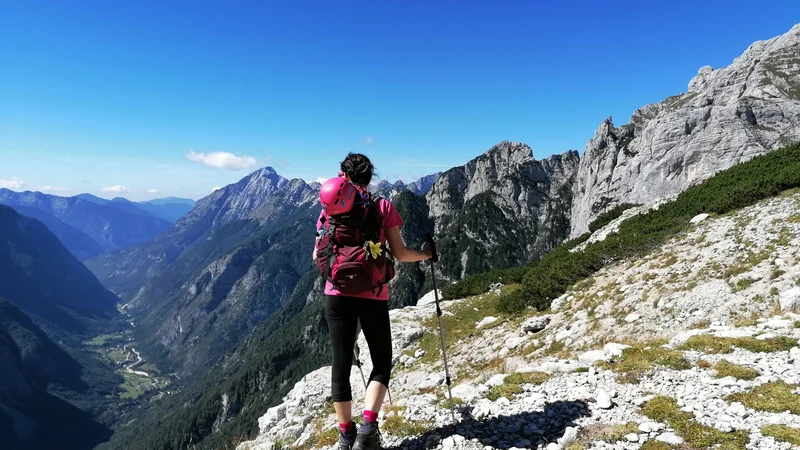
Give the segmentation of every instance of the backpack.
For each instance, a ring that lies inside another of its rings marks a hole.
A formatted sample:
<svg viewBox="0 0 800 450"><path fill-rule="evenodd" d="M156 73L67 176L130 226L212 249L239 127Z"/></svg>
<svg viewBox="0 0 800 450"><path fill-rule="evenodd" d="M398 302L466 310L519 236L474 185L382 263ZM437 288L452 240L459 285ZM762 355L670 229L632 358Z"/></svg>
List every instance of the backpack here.
<svg viewBox="0 0 800 450"><path fill-rule="evenodd" d="M377 205L381 197L372 198L369 192L359 190L360 198L347 213L328 216L325 212L320 219L322 225L319 230L316 245L317 254L316 263L320 271L321 276L331 283L336 290L344 294L371 292L379 296L384 287L395 275L394 261L389 251L380 240L383 217Z"/></svg>

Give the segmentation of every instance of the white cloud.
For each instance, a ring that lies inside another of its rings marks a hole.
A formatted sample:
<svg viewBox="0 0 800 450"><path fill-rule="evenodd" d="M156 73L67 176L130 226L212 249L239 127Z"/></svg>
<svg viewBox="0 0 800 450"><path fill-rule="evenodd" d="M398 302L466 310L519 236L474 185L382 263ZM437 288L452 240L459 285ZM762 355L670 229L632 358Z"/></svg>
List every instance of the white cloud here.
<svg viewBox="0 0 800 450"><path fill-rule="evenodd" d="M322 177L318 177L320 178L316 178L315 181L321 183L321 184L326 182L329 179Z"/></svg>
<svg viewBox="0 0 800 450"><path fill-rule="evenodd" d="M221 187L217 187L219 186L215 187L212 190L212 192L214 192L221 189Z"/></svg>
<svg viewBox="0 0 800 450"><path fill-rule="evenodd" d="M125 193L130 193L131 191L130 189L124 186L120 185L114 185L114 186L102 188L102 191L106 192Z"/></svg>
<svg viewBox="0 0 800 450"><path fill-rule="evenodd" d="M4 180L0 179L0 188L17 189L21 189L27 184L18 177L14 177L9 180Z"/></svg>
<svg viewBox="0 0 800 450"><path fill-rule="evenodd" d="M200 153L190 150L185 156L188 160L219 169L224 170L238 170L253 168L257 163L255 158L248 156L238 156L228 152L224 152Z"/></svg>
<svg viewBox="0 0 800 450"><path fill-rule="evenodd" d="M51 185L46 185L48 186L43 186L39 189L43 192L52 191L65 191L69 190L67 188L50 186Z"/></svg>
<svg viewBox="0 0 800 450"><path fill-rule="evenodd" d="M371 147L373 145L374 141L374 137L370 136L364 138L364 143L365 141L366 145Z"/></svg>
<svg viewBox="0 0 800 450"><path fill-rule="evenodd" d="M150 189L146 192L154 194L157 193L158 193L158 189Z"/></svg>

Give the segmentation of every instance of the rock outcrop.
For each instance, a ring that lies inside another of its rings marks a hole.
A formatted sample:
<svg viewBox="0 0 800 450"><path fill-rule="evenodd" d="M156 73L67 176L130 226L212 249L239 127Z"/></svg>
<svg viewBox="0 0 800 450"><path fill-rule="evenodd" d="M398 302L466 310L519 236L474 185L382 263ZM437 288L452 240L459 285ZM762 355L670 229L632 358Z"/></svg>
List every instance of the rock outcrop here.
<svg viewBox="0 0 800 450"><path fill-rule="evenodd" d="M716 69L706 66L690 81L687 92L644 107L636 111L628 124L616 128L609 117L599 127L585 149L573 190L574 200L571 213L571 237L587 232L589 223L600 213L622 202L648 204L662 197L675 194L733 165L800 140L800 23L782 36L754 43L728 67Z"/></svg>
<svg viewBox="0 0 800 450"><path fill-rule="evenodd" d="M571 191L579 161L579 154L574 150L539 161L534 158L530 147L522 143L503 141L467 164L444 172L426 195L430 217L434 218L435 232L440 241L439 246L445 252L439 265L444 275L455 279L474 273L523 264L533 257L546 253L563 240L569 233L569 212L572 198Z"/></svg>

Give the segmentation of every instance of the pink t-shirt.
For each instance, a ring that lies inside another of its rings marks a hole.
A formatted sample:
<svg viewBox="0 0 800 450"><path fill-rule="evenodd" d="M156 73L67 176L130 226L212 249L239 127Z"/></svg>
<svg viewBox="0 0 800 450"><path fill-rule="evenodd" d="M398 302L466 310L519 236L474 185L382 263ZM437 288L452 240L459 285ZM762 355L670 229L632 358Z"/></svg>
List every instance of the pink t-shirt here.
<svg viewBox="0 0 800 450"><path fill-rule="evenodd" d="M382 227L380 235L380 239L384 246L386 246L386 230L390 229L397 226L402 226L404 222L391 202L385 198L381 198L377 203L380 212L383 218ZM337 291L329 281L326 281L324 293L327 295L344 295L352 297L366 298L377 300L389 300L388 285L384 287L379 296L371 292L342 294ZM322 222L318 219L316 226L317 231L321 228ZM319 218L322 218L324 214L324 209L320 214Z"/></svg>

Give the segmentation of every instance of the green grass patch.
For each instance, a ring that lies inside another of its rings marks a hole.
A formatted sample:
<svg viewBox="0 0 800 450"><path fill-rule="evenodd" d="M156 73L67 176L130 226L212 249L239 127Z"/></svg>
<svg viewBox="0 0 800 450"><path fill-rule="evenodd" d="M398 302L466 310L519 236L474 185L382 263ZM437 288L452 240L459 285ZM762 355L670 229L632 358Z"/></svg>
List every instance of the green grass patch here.
<svg viewBox="0 0 800 450"><path fill-rule="evenodd" d="M723 274L726 279L747 272L760 263L770 258L776 248L771 245L758 252L750 250L747 251L747 256L733 265L727 268Z"/></svg>
<svg viewBox="0 0 800 450"><path fill-rule="evenodd" d="M797 345L797 340L782 336L760 340L753 337L742 337L738 338L718 337L704 334L693 336L685 343L678 347L679 350L694 350L714 354L725 354L733 352L735 346L752 352L761 353L766 353L780 351L787 351Z"/></svg>
<svg viewBox="0 0 800 450"><path fill-rule="evenodd" d="M337 444L339 440L339 429L332 427L328 427L323 430L319 430L308 439L302 446L296 447L297 450L310 450L316 448L320 448Z"/></svg>
<svg viewBox="0 0 800 450"><path fill-rule="evenodd" d="M433 423L428 421L406 420L404 417L395 415L396 416L386 417L381 426L381 430L391 434L394 436L403 437L416 436L424 433L433 428Z"/></svg>
<svg viewBox="0 0 800 450"><path fill-rule="evenodd" d="M437 398L433 401L433 405L443 408L449 408L450 404L450 399L448 394L441 393L437 393ZM452 403L454 408L459 408L467 405L467 403L462 399L458 397L452 397Z"/></svg>
<svg viewBox="0 0 800 450"><path fill-rule="evenodd" d="M776 439L776 440L790 443L794 445L800 445L800 429L777 424L770 424L772 425L767 425L761 428L762 435L766 436L770 436Z"/></svg>
<svg viewBox="0 0 800 450"><path fill-rule="evenodd" d="M717 363L714 367L716 371L716 378L723 378L729 376L739 379L746 380L752 380L758 377L760 373L758 370L740 365L734 364L728 361L722 360Z"/></svg>
<svg viewBox="0 0 800 450"><path fill-rule="evenodd" d="M142 395L144 391L140 388L141 382L141 377L135 374L123 373L122 375L125 380L120 386L124 391L120 393L120 398L129 399L135 399Z"/></svg>
<svg viewBox="0 0 800 450"><path fill-rule="evenodd" d="M104 346L108 341L118 337L118 335L112 334L104 334L94 338L91 340L85 342L85 344L93 346Z"/></svg>
<svg viewBox="0 0 800 450"><path fill-rule="evenodd" d="M753 284L756 281L749 278L744 278L742 279L741 279L736 282L732 291L735 293L744 290Z"/></svg>
<svg viewBox="0 0 800 450"><path fill-rule="evenodd" d="M638 424L635 422L629 422L624 424L620 424L603 426L593 430L587 430L588 437L593 441L604 441L610 443L614 443L623 439L627 435L633 433L639 434Z"/></svg>
<svg viewBox="0 0 800 450"><path fill-rule="evenodd" d="M633 433L639 434L638 425L636 422L628 422L624 424L617 424L607 425L601 424L591 425L581 430L578 439L572 444L577 444L575 448L588 449L592 443L599 441L614 443L623 440L625 435Z"/></svg>
<svg viewBox="0 0 800 450"><path fill-rule="evenodd" d="M760 385L753 388L746 392L731 394L724 399L731 402L740 402L746 407L762 411L777 413L788 411L794 414L800 414L800 395L791 392L798 387L790 385L781 380Z"/></svg>
<svg viewBox="0 0 800 450"><path fill-rule="evenodd" d="M779 291L778 290L776 287L772 287L769 292L771 296L775 296L779 295Z"/></svg>
<svg viewBox="0 0 800 450"><path fill-rule="evenodd" d="M504 381L505 383L520 384L518 385L527 384L532 384L537 385L542 384L547 381L550 377L549 373L542 372L518 372L509 375Z"/></svg>
<svg viewBox="0 0 800 450"><path fill-rule="evenodd" d="M595 364L599 367L607 369L617 373L616 381L621 384L639 384L642 377L657 366L678 370L686 370L691 368L691 364L680 351L664 349L650 342L649 344L634 346L624 349L621 356L608 361L602 361Z"/></svg>
<svg viewBox="0 0 800 450"><path fill-rule="evenodd" d="M113 349L105 353L108 359L116 363L124 362L128 360L128 353L124 353L124 352L118 349Z"/></svg>
<svg viewBox="0 0 800 450"><path fill-rule="evenodd" d="M510 400L514 400L517 395L522 394L524 390L521 385L517 384L512 384L504 383L497 386L492 386L486 395L486 398L492 401L495 401L502 397L504 397Z"/></svg>
<svg viewBox="0 0 800 450"><path fill-rule="evenodd" d="M653 440L649 440L642 444L639 450L672 450L672 447L670 445L660 441Z"/></svg>
<svg viewBox="0 0 800 450"><path fill-rule="evenodd" d="M486 396L487 399L494 401L502 397L512 400L518 395L524 392L523 384L541 384L548 380L550 375L543 372L528 372L526 373L517 373L511 374L505 378L503 384L496 386L492 386Z"/></svg>
<svg viewBox="0 0 800 450"><path fill-rule="evenodd" d="M686 189L674 200L649 213L635 216L621 224L619 231L601 242L588 245L584 251L573 253L569 251L582 238L564 243L538 260L531 263L522 271L514 271L515 281L521 277L523 287L513 293L503 296L498 306L501 311L517 313L531 307L541 311L549 308L551 301L566 292L568 288L583 279L589 277L608 264L632 257L640 257L663 245L668 239L691 227L689 220L699 213L724 214L779 194L783 191L800 186L800 144L793 145L759 156L721 172L699 184ZM492 280L486 276L474 276L449 286L445 298L455 298L466 293L485 292ZM751 264L764 256L765 252L749 254L744 264Z"/></svg>
<svg viewBox="0 0 800 450"><path fill-rule="evenodd" d="M588 373L589 371L589 367L579 367L572 370L571 373Z"/></svg>
<svg viewBox="0 0 800 450"><path fill-rule="evenodd" d="M665 367L676 370L686 370L691 368L691 364L683 355L680 351L664 349L663 347L630 347L624 349L621 356L606 362L598 362L598 366L611 370L618 373L637 372L645 372L657 366Z"/></svg>
<svg viewBox="0 0 800 450"><path fill-rule="evenodd" d="M776 279L777 278L786 273L786 271L785 270L777 269L772 269L772 271L769 275L769 279L772 280Z"/></svg>
<svg viewBox="0 0 800 450"><path fill-rule="evenodd" d="M709 426L703 425L695 420L694 415L680 410L675 399L669 396L659 395L647 402L642 409L642 414L655 421L665 423L677 431L691 448L716 448L722 450L744 450L746 445L749 441L749 436L747 431L742 430L726 433Z"/></svg>
<svg viewBox="0 0 800 450"><path fill-rule="evenodd" d="M445 339L445 346L449 347L463 339L476 336L482 331L476 329L476 323L488 316L499 317L492 325L496 326L501 324L509 316L498 311L497 307L500 296L519 288L519 285L507 285L502 287L501 294L487 293L470 297L460 303L447 308L452 314L443 314L441 318ZM435 331L426 333L420 340L420 348L425 351L425 355L419 361L423 363L432 364L441 359L441 342L438 332L438 320L435 313L423 321L422 325Z"/></svg>
<svg viewBox="0 0 800 450"><path fill-rule="evenodd" d="M734 327L747 327L756 326L758 323L758 313L753 312L749 318L739 318L733 322Z"/></svg>

